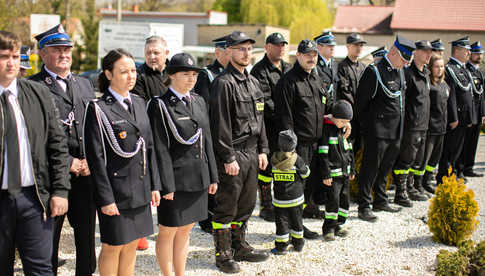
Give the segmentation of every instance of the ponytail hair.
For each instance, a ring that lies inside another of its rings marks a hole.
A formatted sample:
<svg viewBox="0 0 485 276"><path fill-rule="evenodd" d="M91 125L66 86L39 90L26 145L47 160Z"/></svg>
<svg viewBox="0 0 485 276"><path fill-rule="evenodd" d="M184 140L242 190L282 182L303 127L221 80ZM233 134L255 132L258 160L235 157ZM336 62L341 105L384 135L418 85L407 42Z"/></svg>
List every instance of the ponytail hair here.
<svg viewBox="0 0 485 276"><path fill-rule="evenodd" d="M108 80L104 72L106 70L112 72L114 67L114 63L123 57L127 57L132 59L134 60L133 56L128 52L121 48L120 48L109 51L107 55L103 57L102 62L102 70L98 78L98 85L101 92L105 93L107 92L110 85L110 80Z"/></svg>

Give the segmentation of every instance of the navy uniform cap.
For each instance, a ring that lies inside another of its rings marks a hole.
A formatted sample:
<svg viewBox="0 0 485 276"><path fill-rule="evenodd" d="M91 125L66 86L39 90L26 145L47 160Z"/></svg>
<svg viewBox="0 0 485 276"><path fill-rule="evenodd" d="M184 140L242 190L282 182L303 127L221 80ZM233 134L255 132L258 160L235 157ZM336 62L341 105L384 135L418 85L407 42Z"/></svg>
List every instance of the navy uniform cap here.
<svg viewBox="0 0 485 276"><path fill-rule="evenodd" d="M185 53L178 53L171 58L166 69L167 73L170 74L174 74L181 71L194 71L198 72L202 70L201 68L196 66L194 58L189 54Z"/></svg>
<svg viewBox="0 0 485 276"><path fill-rule="evenodd" d="M29 61L30 55L30 48L27 46L23 46L25 45L21 46L20 57L20 67L21 69L25 69L27 70L32 69L32 68Z"/></svg>
<svg viewBox="0 0 485 276"><path fill-rule="evenodd" d="M335 38L331 32L329 30L328 32L324 32L324 33L314 38L314 41L318 43L319 44L324 45L335 46L336 44Z"/></svg>
<svg viewBox="0 0 485 276"><path fill-rule="evenodd" d="M360 34L356 33L352 33L347 37L346 42L348 44L358 44L362 43L365 44L367 43Z"/></svg>
<svg viewBox="0 0 485 276"><path fill-rule="evenodd" d="M36 36L35 37L39 44L39 48L54 46L66 46L70 47L74 46L69 36L65 31L61 24L58 25Z"/></svg>
<svg viewBox="0 0 485 276"><path fill-rule="evenodd" d="M442 43L441 39L437 39L431 42L432 50L435 51L444 51L445 49L443 42Z"/></svg>
<svg viewBox="0 0 485 276"><path fill-rule="evenodd" d="M397 35L395 40L394 45L398 50L403 58L408 61L410 61L412 57L413 53L413 52L416 48L415 43L411 40L399 35Z"/></svg>
<svg viewBox="0 0 485 276"><path fill-rule="evenodd" d="M227 35L213 40L211 41L214 43L214 47L219 48L223 48L224 50L227 46Z"/></svg>
<svg viewBox="0 0 485 276"><path fill-rule="evenodd" d="M371 53L374 58L377 57L384 57L388 52L388 50L384 47L386 46L383 46L377 49L372 52Z"/></svg>
<svg viewBox="0 0 485 276"><path fill-rule="evenodd" d="M454 41L450 42L451 43L453 47L459 47L471 50L470 43L470 41L468 36L461 38Z"/></svg>
<svg viewBox="0 0 485 276"><path fill-rule="evenodd" d="M480 42L481 41L478 41L474 43L471 46L471 53L483 53L485 52Z"/></svg>
<svg viewBox="0 0 485 276"><path fill-rule="evenodd" d="M234 31L229 35L228 35L226 40L227 44L227 47L229 47L240 44L245 42L249 42L252 44L256 43L255 42L255 40L251 38L246 34L244 32L238 31Z"/></svg>
<svg viewBox="0 0 485 276"><path fill-rule="evenodd" d="M419 50L431 50L432 48L432 46L430 42L426 40L421 40L416 42L415 43L416 49Z"/></svg>
<svg viewBox="0 0 485 276"><path fill-rule="evenodd" d="M269 35L266 39L266 44L271 43L271 44L275 44L277 45L282 43L287 44L288 44L288 42L281 33L277 33L277 32Z"/></svg>
<svg viewBox="0 0 485 276"><path fill-rule="evenodd" d="M308 53L312 51L318 52L318 49L316 44L314 41L305 39L306 40L303 40L299 43L297 51L300 53L304 54Z"/></svg>

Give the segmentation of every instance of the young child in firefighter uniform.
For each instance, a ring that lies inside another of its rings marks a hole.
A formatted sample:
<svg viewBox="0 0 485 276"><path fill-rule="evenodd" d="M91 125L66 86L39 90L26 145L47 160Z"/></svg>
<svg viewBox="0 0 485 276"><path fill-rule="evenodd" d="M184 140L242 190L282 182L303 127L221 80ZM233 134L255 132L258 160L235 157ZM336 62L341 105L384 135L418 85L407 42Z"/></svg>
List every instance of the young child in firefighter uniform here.
<svg viewBox="0 0 485 276"><path fill-rule="evenodd" d="M355 169L352 145L344 137L343 127L352 119L353 113L351 105L346 100L339 100L333 108L333 113L325 117L324 122L323 134L318 147L319 166L322 175L323 189L318 189L317 192L323 192L327 194L327 198L324 222L322 228L323 236L325 241L330 241L335 240L335 235L343 237L348 236L348 231L340 227L345 223L349 210L349 180L353 180L355 176Z"/></svg>
<svg viewBox="0 0 485 276"><path fill-rule="evenodd" d="M275 215L276 231L275 247L271 252L277 255L281 255L286 254L291 235L291 243L295 251L299 252L302 251L304 245L302 216L304 199L304 179L310 175L310 170L301 157L297 154L295 150L297 143L297 135L291 130L280 131L278 138L278 146L280 150L274 153L271 160L274 188L273 202Z"/></svg>

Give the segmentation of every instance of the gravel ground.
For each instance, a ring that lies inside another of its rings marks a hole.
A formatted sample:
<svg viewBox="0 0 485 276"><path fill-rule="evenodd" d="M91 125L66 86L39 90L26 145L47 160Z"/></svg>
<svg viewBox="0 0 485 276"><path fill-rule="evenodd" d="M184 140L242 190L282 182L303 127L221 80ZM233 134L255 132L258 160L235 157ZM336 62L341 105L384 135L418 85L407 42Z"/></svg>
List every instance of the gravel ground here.
<svg viewBox="0 0 485 276"><path fill-rule="evenodd" d="M345 238L338 238L333 242L324 242L322 238L312 241L306 241L305 247L302 253L292 252L284 256L271 256L269 260L263 263L240 263L242 271L239 275L403 275L434 275L435 257L439 250L455 248L433 242L427 226L422 220L427 214L429 202L414 202L414 206L396 214L376 213L379 218L376 223L368 223L357 219L357 205L352 203L349 218L346 225L351 234ZM186 275L225 275L216 269L212 236L203 232L196 226L192 231ZM273 247L274 223L265 222L257 216L259 211L255 211L249 225L248 241L256 248L269 250ZM73 233L66 220L61 241L60 258L68 261L59 270L59 275L74 275L75 267L75 254ZM155 234L149 238L149 249L137 253L135 275L160 275L155 255ZM484 178L468 178L468 187L474 189L479 208L485 205L485 187L482 183ZM481 135L475 170L485 174L485 136ZM321 234L322 221L305 218L304 225ZM478 241L485 239L485 225L481 223L473 236L473 240ZM97 251L99 255L100 248L99 231L96 236ZM485 215L485 208L480 208L479 218L481 221ZM389 198L393 198L392 191Z"/></svg>

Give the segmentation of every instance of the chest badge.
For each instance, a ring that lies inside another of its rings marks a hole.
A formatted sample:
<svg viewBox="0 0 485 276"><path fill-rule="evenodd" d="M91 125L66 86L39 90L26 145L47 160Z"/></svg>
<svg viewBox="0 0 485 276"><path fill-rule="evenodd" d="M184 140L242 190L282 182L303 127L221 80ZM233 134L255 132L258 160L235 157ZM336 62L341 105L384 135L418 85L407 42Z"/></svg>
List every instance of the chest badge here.
<svg viewBox="0 0 485 276"><path fill-rule="evenodd" d="M48 85L51 85L52 84L52 80L51 77L47 77L46 76L45 81Z"/></svg>
<svg viewBox="0 0 485 276"><path fill-rule="evenodd" d="M264 111L264 103L256 103L256 110L259 111Z"/></svg>
<svg viewBox="0 0 485 276"><path fill-rule="evenodd" d="M324 96L322 96L322 104L326 104L326 97Z"/></svg>
<svg viewBox="0 0 485 276"><path fill-rule="evenodd" d="M119 134L120 139L126 139L127 135L127 132L125 131L121 131Z"/></svg>

